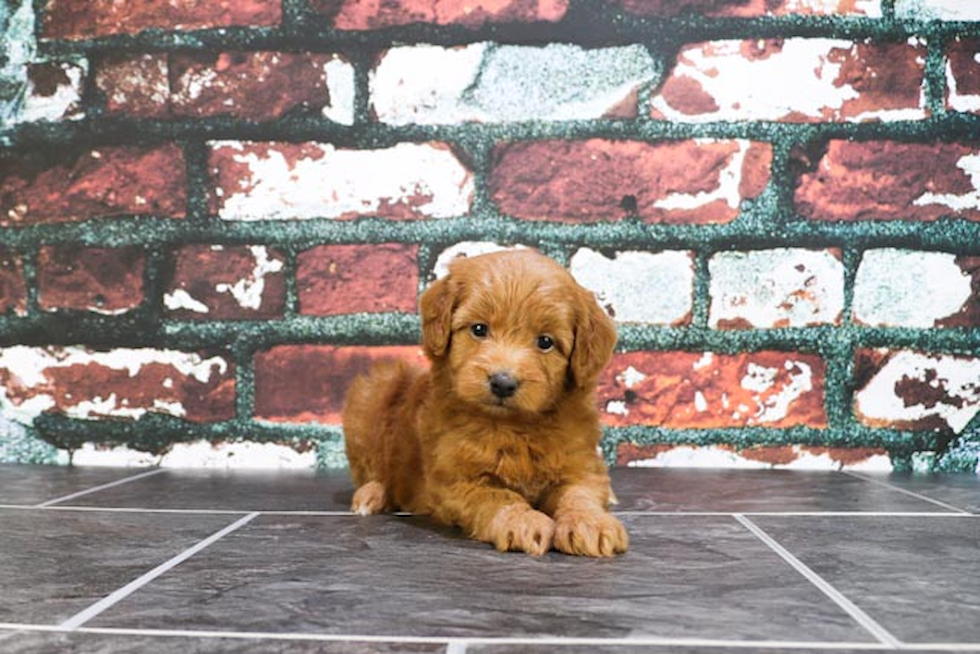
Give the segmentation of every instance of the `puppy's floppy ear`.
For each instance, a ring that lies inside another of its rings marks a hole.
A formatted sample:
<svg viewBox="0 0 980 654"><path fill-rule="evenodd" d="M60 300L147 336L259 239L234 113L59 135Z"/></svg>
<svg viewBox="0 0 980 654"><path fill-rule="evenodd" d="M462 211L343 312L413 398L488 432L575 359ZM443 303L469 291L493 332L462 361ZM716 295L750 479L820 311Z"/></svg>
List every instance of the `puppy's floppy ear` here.
<svg viewBox="0 0 980 654"><path fill-rule="evenodd" d="M455 283L447 276L433 282L422 295L420 301L420 309L422 325L422 343L424 351L429 358L437 358L443 356L448 348L452 329L451 322L456 296Z"/></svg>
<svg viewBox="0 0 980 654"><path fill-rule="evenodd" d="M579 293L574 342L569 364L570 383L577 388L584 388L592 386L602 370L610 360L617 340L614 321L600 308L591 292L583 289Z"/></svg>

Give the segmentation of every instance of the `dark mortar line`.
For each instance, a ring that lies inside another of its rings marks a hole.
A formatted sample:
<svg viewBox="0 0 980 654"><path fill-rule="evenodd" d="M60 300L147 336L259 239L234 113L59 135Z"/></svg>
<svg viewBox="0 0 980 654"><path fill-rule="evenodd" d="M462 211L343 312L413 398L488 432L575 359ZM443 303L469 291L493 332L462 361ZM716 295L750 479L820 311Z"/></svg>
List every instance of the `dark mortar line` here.
<svg viewBox="0 0 980 654"><path fill-rule="evenodd" d="M39 246L35 246L21 250L21 259L26 295L26 316L19 318L8 316L0 317L0 326L3 320L30 320L42 315L39 304L39 273L38 268ZM0 329L0 333L6 330ZM1 238L0 242L5 242Z"/></svg>
<svg viewBox="0 0 980 654"><path fill-rule="evenodd" d="M299 300L297 272L298 272L298 262L297 258L299 250L295 247L291 245L276 245L275 247L284 253L285 261L283 273L285 282L285 287L284 310L283 316L285 319L296 318L299 314Z"/></svg>
<svg viewBox="0 0 980 654"><path fill-rule="evenodd" d="M171 253L161 245L145 249L145 265L143 277L143 300L138 311L141 320L154 325L159 324L167 313L164 304L164 297L172 277L173 270Z"/></svg>
<svg viewBox="0 0 980 654"><path fill-rule="evenodd" d="M600 138L614 141L669 142L697 139L744 139L761 142L784 143L783 147L809 144L838 139L848 139L862 142L884 140L911 142L974 140L980 131L980 116L951 112L921 120L907 121L852 123L793 123L766 121L720 122L701 123L654 120L605 119L396 126L366 121L367 106L360 106L357 124L351 126L341 125L319 116L303 115L256 123L218 116L192 120L144 120L117 116L56 123L26 123L0 132L0 139L11 144L1 152L5 159L46 148L65 153L81 153L96 147L125 146L152 147L166 143L218 140L298 143L313 141L329 143L339 148L382 149L402 143L442 142L468 150L481 141L486 148L509 143Z"/></svg>
<svg viewBox="0 0 980 654"><path fill-rule="evenodd" d="M284 221L225 221L212 216L181 220L128 215L80 222L0 228L0 241L9 247L24 250L45 245L73 245L101 247L139 246L143 247L176 246L197 243L233 245L269 244L300 250L322 244L406 242L428 243L434 247L463 241L495 239L505 243L523 242L530 245L543 240L572 246L585 243L592 247L611 249L685 249L697 251L752 250L805 246L809 248L848 247L864 249L889 247L949 252L965 256L980 256L980 222L951 218L933 222L881 221L834 222L809 220L796 216L780 220L778 209L773 220L762 206L728 224L698 225L645 224L635 219L582 224L520 220L495 216L490 199L485 199L480 216L433 220L401 221L373 218L350 220L319 219Z"/></svg>
<svg viewBox="0 0 980 654"><path fill-rule="evenodd" d="M418 317L414 314L358 314L323 317L304 316L268 321L227 320L195 321L167 319L149 322L136 316L112 317L67 313L43 315L37 318L0 317L0 346L21 344L37 346L78 345L98 348L145 347L186 350L239 348L240 352L252 353L277 345L298 344L371 345L416 345L419 341ZM974 355L980 346L980 328L939 330L934 329L874 328L851 325L749 330L722 330L697 327L673 327L620 325L619 352L711 351L721 354L740 354L764 351L816 354L828 360L840 358L840 352L851 353L843 358L850 361L854 348L909 349L933 354Z"/></svg>
<svg viewBox="0 0 980 654"><path fill-rule="evenodd" d="M668 428L641 425L635 426L605 428L602 446L607 457L622 443L641 445L684 445L699 446L716 445L731 446L738 450L766 447L794 445L825 447L871 447L885 449L891 456L931 449L937 441L937 435L927 432L912 432L875 428L860 425L849 431L808 427L769 428L756 426L700 429Z"/></svg>
<svg viewBox="0 0 980 654"><path fill-rule="evenodd" d="M186 221L205 221L209 213L209 199L211 182L209 170L209 149L205 143L200 141L189 141L182 144L185 162L186 188Z"/></svg>
<svg viewBox="0 0 980 654"><path fill-rule="evenodd" d="M236 420L243 423L251 419L255 414L255 382L254 359L253 351L243 339L239 339L231 346L232 356L235 366L235 410Z"/></svg>
<svg viewBox="0 0 980 654"><path fill-rule="evenodd" d="M945 51L948 39L943 35L936 35L928 38L928 42L923 83L927 107L932 115L941 117L946 115L946 104L945 97L946 91L945 58Z"/></svg>
<svg viewBox="0 0 980 654"><path fill-rule="evenodd" d="M693 264L694 275L692 295L691 325L696 328L709 329L711 294L711 277L709 269L709 260L716 252L705 249L701 249L695 253Z"/></svg>
<svg viewBox="0 0 980 654"><path fill-rule="evenodd" d="M669 19L644 18L621 12L597 9L582 11L572 7L564 20L556 22L521 22L489 24L474 28L457 25L410 24L362 31L332 29L330 19L306 10L298 10L292 5L282 25L273 27L234 26L176 32L155 27L136 34L107 35L89 39L69 40L38 38L38 50L43 57L52 58L104 52L139 52L171 50L236 50L323 51L340 47L385 49L397 45L427 44L453 46L488 41L503 44L537 46L553 42L572 43L590 48L613 47L652 37L673 47L677 43L709 40L807 37L894 40L924 32L976 31L978 27L971 22L955 21L932 22L851 16L816 16L794 15L778 17L736 18L712 18L685 16Z"/></svg>
<svg viewBox="0 0 980 654"><path fill-rule="evenodd" d="M895 0L881 0L882 16L882 20L889 24L894 24L898 22L895 9Z"/></svg>

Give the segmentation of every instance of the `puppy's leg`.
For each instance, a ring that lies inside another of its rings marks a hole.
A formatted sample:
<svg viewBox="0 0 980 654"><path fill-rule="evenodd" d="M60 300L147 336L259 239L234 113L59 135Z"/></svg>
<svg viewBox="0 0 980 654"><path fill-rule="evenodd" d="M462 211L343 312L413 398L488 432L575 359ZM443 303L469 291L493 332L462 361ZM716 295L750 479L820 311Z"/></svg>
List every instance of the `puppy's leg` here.
<svg viewBox="0 0 980 654"><path fill-rule="evenodd" d="M442 521L460 526L470 537L492 544L500 551L522 551L539 557L551 549L555 525L549 516L533 509L521 495L509 490L471 483L460 482L439 493L441 497L433 516Z"/></svg>
<svg viewBox="0 0 980 654"><path fill-rule="evenodd" d="M363 515L382 512L393 508L396 481L392 477L393 448L400 435L403 444L415 440L398 431L398 412L405 407L404 395L421 373L401 361L385 361L376 365L366 374L355 379L348 391L343 412L345 448L353 481L357 489L352 500L351 511Z"/></svg>
<svg viewBox="0 0 980 654"><path fill-rule="evenodd" d="M556 487L545 498L542 509L554 517L555 523L554 545L556 549L569 554L602 557L610 557L628 550L628 535L622 523L605 510L611 495L607 478L595 476L577 482Z"/></svg>

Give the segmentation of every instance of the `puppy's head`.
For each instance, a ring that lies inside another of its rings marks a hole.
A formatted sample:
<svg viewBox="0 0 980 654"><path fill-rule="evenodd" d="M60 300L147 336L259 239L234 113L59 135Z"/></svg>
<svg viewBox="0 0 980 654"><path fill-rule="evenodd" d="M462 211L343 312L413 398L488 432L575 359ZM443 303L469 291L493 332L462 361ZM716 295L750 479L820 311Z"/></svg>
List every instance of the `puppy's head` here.
<svg viewBox="0 0 980 654"><path fill-rule="evenodd" d="M610 357L617 338L613 322L599 307L590 292L578 285L566 270L549 258L529 250L494 253L452 262L448 275L433 283L421 298L423 348L435 367L448 373L452 392L465 403L491 413L539 413L555 407L564 395L572 391L591 388Z"/></svg>

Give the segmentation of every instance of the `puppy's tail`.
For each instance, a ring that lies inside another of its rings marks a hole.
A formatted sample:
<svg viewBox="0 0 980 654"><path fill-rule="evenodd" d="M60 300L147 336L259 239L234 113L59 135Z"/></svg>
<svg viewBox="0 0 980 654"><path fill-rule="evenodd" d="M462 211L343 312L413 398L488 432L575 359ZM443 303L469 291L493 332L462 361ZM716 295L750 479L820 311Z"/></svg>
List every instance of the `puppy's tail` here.
<svg viewBox="0 0 980 654"><path fill-rule="evenodd" d="M392 465L396 459L405 458L394 451L396 447L403 448L415 439L403 432L411 421L402 415L417 379L424 373L412 365L400 360L387 360L375 364L371 370L355 379L348 390L343 411L343 426L346 452L353 481L357 488L351 510L361 514L376 513L393 508L392 493L394 483Z"/></svg>

